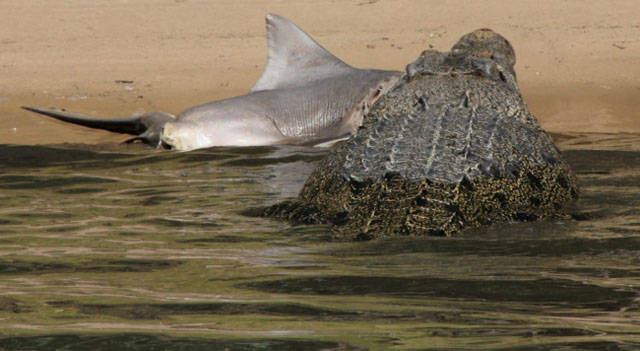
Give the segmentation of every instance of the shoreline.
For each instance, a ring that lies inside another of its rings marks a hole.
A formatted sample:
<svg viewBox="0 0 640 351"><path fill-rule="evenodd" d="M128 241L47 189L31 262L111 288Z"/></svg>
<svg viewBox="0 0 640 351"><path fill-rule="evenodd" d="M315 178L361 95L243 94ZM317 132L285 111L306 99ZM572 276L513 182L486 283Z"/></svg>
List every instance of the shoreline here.
<svg viewBox="0 0 640 351"><path fill-rule="evenodd" d="M516 49L518 79L525 100L544 128L552 132L640 133L640 63L640 24L636 20L637 6L634 1L620 1L613 6L593 0L586 0L578 4L545 0L535 4L493 0L480 3L457 1L444 5L434 1L407 0L387 1L341 1L327 6L322 2L269 1L265 0L209 3L187 0L94 1L68 0L63 4L22 2L0 4L0 9L8 18L0 37L0 144L102 143L123 141L129 137L51 120L20 109L21 105L59 108L96 116L128 116L157 110L176 114L194 105L246 93L260 76L266 63L265 12L279 13L295 23L333 54L354 67L402 70L427 47L446 52L463 35L477 28L489 27L506 37Z"/></svg>

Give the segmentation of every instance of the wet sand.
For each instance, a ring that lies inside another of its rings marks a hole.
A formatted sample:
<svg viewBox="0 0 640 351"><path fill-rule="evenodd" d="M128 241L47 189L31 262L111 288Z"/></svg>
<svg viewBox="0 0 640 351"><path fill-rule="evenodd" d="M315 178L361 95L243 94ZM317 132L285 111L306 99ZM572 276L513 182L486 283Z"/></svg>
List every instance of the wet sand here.
<svg viewBox="0 0 640 351"><path fill-rule="evenodd" d="M176 114L194 105L247 92L259 77L266 62L265 13L272 12L289 18L335 55L356 67L401 70L423 50L430 47L446 51L464 34L480 27L489 27L507 37L516 49L518 77L525 99L544 127L551 131L607 132L640 132L640 23L637 16L640 7L635 0L617 1L614 5L596 0L519 2L496 0L479 2L406 0L294 1L214 1L177 0L97 1L67 0L54 2L30 0L0 3L3 20L0 28L0 144L87 143L118 142L128 137L55 122L20 109L21 105L62 108L96 116L126 116L157 110Z"/></svg>

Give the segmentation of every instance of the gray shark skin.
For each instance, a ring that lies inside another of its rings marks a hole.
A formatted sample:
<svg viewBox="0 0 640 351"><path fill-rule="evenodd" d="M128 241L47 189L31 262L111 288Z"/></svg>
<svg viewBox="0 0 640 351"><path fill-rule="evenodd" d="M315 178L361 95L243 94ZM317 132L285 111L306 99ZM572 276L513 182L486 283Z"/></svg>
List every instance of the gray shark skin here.
<svg viewBox="0 0 640 351"><path fill-rule="evenodd" d="M215 146L246 146L288 144L316 145L349 137L361 124L364 116L372 105L399 80L402 72L368 69L357 69L346 64L331 54L293 23L278 15L267 14L268 63L262 76L248 94L192 107L176 116L161 112L153 112L137 117L109 118L98 118L67 112L63 110L22 107L27 110L68 122L94 128L135 135L130 141L138 140L160 147L184 151Z"/></svg>

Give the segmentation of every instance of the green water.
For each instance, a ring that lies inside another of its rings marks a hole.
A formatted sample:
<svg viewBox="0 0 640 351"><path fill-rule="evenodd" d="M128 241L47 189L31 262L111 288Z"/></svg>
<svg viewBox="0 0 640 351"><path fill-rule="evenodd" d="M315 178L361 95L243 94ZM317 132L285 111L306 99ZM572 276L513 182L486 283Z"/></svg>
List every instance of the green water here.
<svg viewBox="0 0 640 351"><path fill-rule="evenodd" d="M390 238L366 243L329 242L329 226L299 226L251 216L255 209L295 195L317 161L327 153L323 150L290 147L248 148L216 148L185 153L163 152L140 148L101 146L46 147L0 145L0 350L550 350L640 350L640 135L571 134L555 136L581 180L582 196L570 209L577 220L503 224L472 231L459 238Z"/></svg>

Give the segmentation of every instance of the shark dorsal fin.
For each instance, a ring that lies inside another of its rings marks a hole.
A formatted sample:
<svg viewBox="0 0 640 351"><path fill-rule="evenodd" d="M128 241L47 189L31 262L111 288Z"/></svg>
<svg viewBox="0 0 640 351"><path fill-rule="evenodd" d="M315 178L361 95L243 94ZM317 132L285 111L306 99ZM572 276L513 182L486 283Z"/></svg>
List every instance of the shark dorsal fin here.
<svg viewBox="0 0 640 351"><path fill-rule="evenodd" d="M283 17L268 13L266 17L267 27L268 57L267 65L261 77L250 92L287 88L291 88L304 85L316 80L323 79L355 70L330 53L309 36L296 25Z"/></svg>

